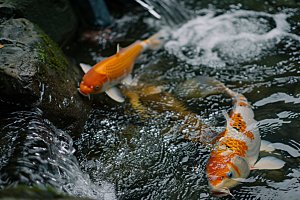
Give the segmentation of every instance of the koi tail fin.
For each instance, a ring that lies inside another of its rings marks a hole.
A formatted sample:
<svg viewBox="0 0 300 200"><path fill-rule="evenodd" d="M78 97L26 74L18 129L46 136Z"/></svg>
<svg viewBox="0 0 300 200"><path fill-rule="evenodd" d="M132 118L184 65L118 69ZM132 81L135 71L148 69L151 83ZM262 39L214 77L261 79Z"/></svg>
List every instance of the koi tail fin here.
<svg viewBox="0 0 300 200"><path fill-rule="evenodd" d="M224 85L224 84L217 80L213 78L204 76L199 76L195 77L195 78L198 83L199 83L201 88L200 89L204 95L208 96L209 95L214 94L218 94L223 93L228 96L231 97L236 95L236 93L231 90Z"/></svg>
<svg viewBox="0 0 300 200"><path fill-rule="evenodd" d="M230 97L235 95L236 93L231 90L224 85L224 84L217 80L216 79L204 76L196 76L195 78L188 80L183 84L179 90L179 92L185 93L182 95L188 97L193 98L197 98L201 97L204 98L207 96L215 94L225 94L225 95Z"/></svg>
<svg viewBox="0 0 300 200"><path fill-rule="evenodd" d="M160 39L160 34L159 32L155 34L148 39L148 40L150 44L149 49L152 50L156 49L162 46L163 43Z"/></svg>
<svg viewBox="0 0 300 200"><path fill-rule="evenodd" d="M148 47L150 50L154 50L161 47L165 43L166 39L171 35L165 30L162 30L158 32L146 40L149 42L150 46Z"/></svg>

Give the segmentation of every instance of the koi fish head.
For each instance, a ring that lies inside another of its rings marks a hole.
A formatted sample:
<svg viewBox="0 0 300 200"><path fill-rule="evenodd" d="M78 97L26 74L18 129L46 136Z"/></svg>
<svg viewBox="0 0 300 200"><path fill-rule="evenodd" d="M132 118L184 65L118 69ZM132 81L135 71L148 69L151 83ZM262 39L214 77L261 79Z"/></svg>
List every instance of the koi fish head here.
<svg viewBox="0 0 300 200"><path fill-rule="evenodd" d="M106 75L100 74L95 71L94 68L91 68L84 76L82 81L80 85L79 91L82 95L87 96L91 95L89 94L94 94L102 92L106 88L102 87L108 82L108 79Z"/></svg>
<svg viewBox="0 0 300 200"><path fill-rule="evenodd" d="M249 175L250 169L248 162L244 158L237 155L231 152L223 152L222 155L211 156L206 170L210 188L212 195L220 197L223 196L232 195L229 190L239 184L240 180L244 179Z"/></svg>

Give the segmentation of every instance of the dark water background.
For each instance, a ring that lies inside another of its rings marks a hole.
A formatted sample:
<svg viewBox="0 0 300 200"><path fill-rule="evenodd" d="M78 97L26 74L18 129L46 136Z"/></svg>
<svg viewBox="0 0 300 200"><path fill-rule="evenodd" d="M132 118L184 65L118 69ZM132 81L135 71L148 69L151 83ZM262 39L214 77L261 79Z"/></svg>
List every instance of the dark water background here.
<svg viewBox="0 0 300 200"><path fill-rule="evenodd" d="M193 16L192 20L171 28L144 12L129 10L122 16L113 12L118 32L111 34L108 39L98 38L95 43L83 42L69 43L64 50L67 55L73 57L77 63L84 62L92 65L115 53L117 43L124 47L138 39L144 39L162 28L168 30L171 36L169 41L160 50L148 51L137 60L133 73L142 82L152 85L164 85L164 90L174 95L188 110L199 115L207 124L218 127L220 132L225 121L221 111L225 110L229 112L231 108L231 100L220 95L213 95L206 98L190 97L183 88L184 82L198 75L204 75L216 78L235 91L243 93L253 107L256 120L260 122L260 130L262 139L289 145L299 152L300 146L299 119L300 88L299 84L300 48L300 11L292 1L252 1L244 4L233 1L205 1L187 0L180 3ZM182 126L181 121L172 122L173 112L167 111L155 111L150 109L151 117L141 121L141 116L135 112L130 103L118 104L102 94L102 104L96 104L90 115L80 138L71 139L68 134L55 128L51 123L41 117L41 110L16 111L6 110L1 111L1 177L1 187L22 183L30 185L37 184L53 186L59 191L78 196L109 199L122 199L215 199L210 196L205 170L211 147L183 139L183 134L177 130ZM232 194L238 199L299 199L300 176L299 157L294 157L284 150L277 150L271 153L262 152L261 157L270 154L286 161L285 167L278 170L261 170L251 171L248 180L233 189ZM232 197L223 197L219 199L232 199Z"/></svg>

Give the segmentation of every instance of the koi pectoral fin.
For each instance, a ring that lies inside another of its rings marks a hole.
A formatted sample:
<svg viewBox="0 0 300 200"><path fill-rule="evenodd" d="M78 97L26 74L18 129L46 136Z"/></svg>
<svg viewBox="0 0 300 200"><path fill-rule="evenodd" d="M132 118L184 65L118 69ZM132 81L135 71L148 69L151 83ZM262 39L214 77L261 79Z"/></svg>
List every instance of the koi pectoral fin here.
<svg viewBox="0 0 300 200"><path fill-rule="evenodd" d="M260 151L264 151L271 152L275 150L275 149L272 145L272 143L266 140L261 140L261 144Z"/></svg>
<svg viewBox="0 0 300 200"><path fill-rule="evenodd" d="M267 156L262 158L252 167L251 166L251 170L258 169L260 170L265 169L278 169L282 168L285 164L285 162L275 157L271 156Z"/></svg>
<svg viewBox="0 0 300 200"><path fill-rule="evenodd" d="M113 87L108 88L105 92L107 95L116 101L121 103L125 101L125 100L122 96L122 95L120 91L117 87L113 86Z"/></svg>
<svg viewBox="0 0 300 200"><path fill-rule="evenodd" d="M299 150L296 149L288 145L280 143L272 143L268 141L264 140L261 140L261 144L260 151L265 151L270 152L275 150L276 149L282 150L288 152L291 156L296 157L300 157L300 153Z"/></svg>
<svg viewBox="0 0 300 200"><path fill-rule="evenodd" d="M84 73L86 73L93 67L87 64L81 63L79 64Z"/></svg>

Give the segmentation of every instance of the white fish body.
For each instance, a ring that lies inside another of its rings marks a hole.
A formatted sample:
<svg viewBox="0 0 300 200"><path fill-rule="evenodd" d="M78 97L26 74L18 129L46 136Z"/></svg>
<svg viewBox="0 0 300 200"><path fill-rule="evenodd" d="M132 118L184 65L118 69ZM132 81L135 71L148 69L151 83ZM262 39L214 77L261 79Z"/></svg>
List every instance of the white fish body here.
<svg viewBox="0 0 300 200"><path fill-rule="evenodd" d="M227 123L225 131L218 136L213 150L212 150L206 171L208 176L209 184L213 196L218 196L231 195L230 189L236 186L242 180L246 179L252 169L278 169L284 166L285 162L281 160L271 156L261 158L257 163L257 161L261 147L261 140L259 131L256 120L254 118L254 113L246 98L241 94L234 92L215 79L207 77L197 76L196 79L198 83L207 85L208 86L203 88L202 94L207 95L212 93L221 92L233 98L233 111L228 115L225 111L224 113Z"/></svg>

